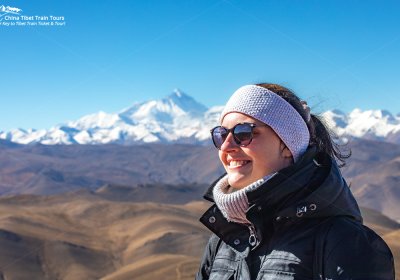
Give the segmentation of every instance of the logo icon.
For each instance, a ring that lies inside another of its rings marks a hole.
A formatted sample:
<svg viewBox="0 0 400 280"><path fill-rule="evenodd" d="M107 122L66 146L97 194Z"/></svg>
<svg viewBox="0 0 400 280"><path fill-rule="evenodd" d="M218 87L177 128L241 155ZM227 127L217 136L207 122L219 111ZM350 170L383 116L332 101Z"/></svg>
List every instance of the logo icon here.
<svg viewBox="0 0 400 280"><path fill-rule="evenodd" d="M15 7L6 6L2 5L0 7L0 12L4 12L4 14L0 15L1 16L2 16L9 13L19 15L21 11L23 10Z"/></svg>
<svg viewBox="0 0 400 280"><path fill-rule="evenodd" d="M2 17L8 14L11 14L20 15L20 14L22 11L22 9L14 7L1 5L0 8L0 21L2 21Z"/></svg>

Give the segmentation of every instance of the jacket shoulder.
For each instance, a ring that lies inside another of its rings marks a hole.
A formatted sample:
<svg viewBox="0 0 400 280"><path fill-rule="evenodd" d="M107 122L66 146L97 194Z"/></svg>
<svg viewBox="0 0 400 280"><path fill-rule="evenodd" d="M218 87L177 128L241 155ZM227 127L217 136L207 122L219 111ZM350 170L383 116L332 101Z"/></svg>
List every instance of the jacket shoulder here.
<svg viewBox="0 0 400 280"><path fill-rule="evenodd" d="M324 267L325 277L329 279L363 279L390 280L394 279L394 266L393 255L384 240L371 229L352 219L344 217L333 218L330 229L325 239L324 252Z"/></svg>

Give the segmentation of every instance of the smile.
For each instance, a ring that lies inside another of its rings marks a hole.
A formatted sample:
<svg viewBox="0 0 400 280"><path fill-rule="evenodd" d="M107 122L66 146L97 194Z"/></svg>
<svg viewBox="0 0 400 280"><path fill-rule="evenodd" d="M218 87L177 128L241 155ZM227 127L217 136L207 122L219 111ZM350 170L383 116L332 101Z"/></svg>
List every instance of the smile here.
<svg viewBox="0 0 400 280"><path fill-rule="evenodd" d="M230 168L235 167L241 167L248 164L249 163L251 162L247 160L232 160L231 162L230 160L228 164Z"/></svg>

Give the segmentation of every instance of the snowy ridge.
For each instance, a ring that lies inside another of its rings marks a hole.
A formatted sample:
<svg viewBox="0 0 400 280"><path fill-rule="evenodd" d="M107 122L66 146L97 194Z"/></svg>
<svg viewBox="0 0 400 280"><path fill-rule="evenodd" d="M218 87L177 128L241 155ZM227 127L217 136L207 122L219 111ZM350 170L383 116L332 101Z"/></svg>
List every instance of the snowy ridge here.
<svg viewBox="0 0 400 280"><path fill-rule="evenodd" d="M0 132L0 139L4 139L21 144L30 144L39 143L48 145L63 144L105 144L112 143L126 145L157 142L166 143L190 143L195 144L210 143L209 129L218 124L218 118L223 109L223 105L207 108L182 91L175 89L170 95L160 100L153 100L146 102L136 103L129 107L113 114L101 112L84 116L77 120L53 127L47 130L17 129L7 132ZM400 116L393 116L390 112L383 110L371 110L363 111L356 109L347 114L337 110L328 111L322 114L325 121L339 136L353 137L400 143Z"/></svg>
<svg viewBox="0 0 400 280"><path fill-rule="evenodd" d="M400 141L395 140L396 138L399 140L400 134L400 116L394 116L389 112L385 110L370 110L362 111L356 108L348 114L346 114L338 110L328 111L322 114L326 123L333 129L338 136L348 136L373 140L376 140L400 143Z"/></svg>
<svg viewBox="0 0 400 280"><path fill-rule="evenodd" d="M40 143L49 145L60 144L106 144L110 143L123 144L147 143L156 142L200 143L208 140L210 127L216 124L222 107L214 107L209 109L178 89L175 89L172 94L161 100L153 100L141 103L136 103L118 113L112 114L101 112L84 116L77 120L53 127L48 130L27 130L19 129L0 133L0 139L4 139L21 144L29 144Z"/></svg>

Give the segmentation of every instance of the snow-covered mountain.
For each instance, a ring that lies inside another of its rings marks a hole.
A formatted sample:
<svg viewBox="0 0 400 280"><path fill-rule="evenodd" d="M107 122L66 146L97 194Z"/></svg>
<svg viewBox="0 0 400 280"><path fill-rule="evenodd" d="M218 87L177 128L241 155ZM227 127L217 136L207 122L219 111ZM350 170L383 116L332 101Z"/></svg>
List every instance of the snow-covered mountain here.
<svg viewBox="0 0 400 280"><path fill-rule="evenodd" d="M131 144L156 142L167 143L209 143L209 129L216 125L223 106L218 106L207 108L182 91L175 89L172 94L160 100L153 100L135 104L117 113L111 114L103 112L87 115L77 120L53 127L47 130L19 129L0 133L0 138L23 144L41 143L50 145L55 144L100 144L113 143L127 145ZM354 137L400 143L400 117L383 110L374 110L362 111L355 108L349 115L338 110L328 111L322 114L326 122L339 136Z"/></svg>
<svg viewBox="0 0 400 280"><path fill-rule="evenodd" d="M27 130L19 129L0 133L0 138L23 144L41 143L50 145L55 144L104 144L108 143L127 144L158 142L199 143L209 140L209 128L216 124L222 107L207 108L182 91L175 89L172 94L160 100L153 100L141 103L136 103L118 113L112 114L103 112L87 115L77 120L53 127L48 130Z"/></svg>
<svg viewBox="0 0 400 280"><path fill-rule="evenodd" d="M339 136L347 136L372 140L385 141L387 142L400 143L400 116L394 116L389 112L385 110L370 110L362 111L357 108L347 114L338 110L328 111L322 114L323 118L328 126L332 128L335 133Z"/></svg>

